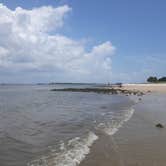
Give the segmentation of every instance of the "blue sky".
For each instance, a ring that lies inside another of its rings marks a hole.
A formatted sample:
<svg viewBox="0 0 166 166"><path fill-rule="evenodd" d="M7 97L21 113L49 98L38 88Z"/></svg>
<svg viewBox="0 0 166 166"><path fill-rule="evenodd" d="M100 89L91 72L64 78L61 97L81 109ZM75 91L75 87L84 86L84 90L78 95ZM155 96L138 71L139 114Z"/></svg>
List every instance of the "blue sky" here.
<svg viewBox="0 0 166 166"><path fill-rule="evenodd" d="M58 65L39 63L40 60L36 60L37 54L33 54L33 59L36 59L35 65L39 67L25 69L21 68L22 64L13 64L16 59L12 61L12 67L8 65L0 67L1 81L12 82L22 82L23 79L26 82L47 82L51 81L76 82L107 82L109 81L116 82L120 81L125 82L144 82L149 75L164 76L166 71L166 49L165 45L166 41L166 2L163 0L159 1L155 0L104 0L32 0L25 1L21 0L1 0L0 2L10 10L13 11L19 6L23 9L30 11L34 8L41 8L41 6L51 6L54 8L61 7L66 5L71 9L64 12L65 17L61 18L63 22L63 26L59 24L60 28L54 28L50 31L47 31L47 35L56 37L60 35L77 43L81 49L85 50L74 57L70 57L70 60L78 56L83 57L78 61L72 61L69 67L74 66L71 72L69 74L68 68L62 69L58 62ZM95 47L99 47L103 45L102 49L106 48L107 49L106 53L102 50L102 59L97 57L98 53L92 49ZM72 45L73 53L75 53L78 48ZM55 58L53 60L57 62L58 55L51 55ZM94 59L90 58L85 59L86 55L93 56ZM5 47L0 50L4 55L4 49L7 50L8 48ZM96 62L96 66L91 69L94 61ZM64 59L64 65L66 65L66 58L67 54ZM66 49L66 45L60 49L64 50ZM63 67L63 57L60 62ZM50 24L48 25L54 27L55 25ZM12 46L16 43L13 40ZM6 64L11 58L5 61ZM24 61L28 58L24 56ZM45 34L44 31L40 36ZM49 65L50 69L46 69ZM24 49L21 53L24 54ZM26 34L31 32L27 31ZM23 32L18 31L22 34ZM12 51L10 54L13 55ZM38 33L34 35L39 35Z"/></svg>

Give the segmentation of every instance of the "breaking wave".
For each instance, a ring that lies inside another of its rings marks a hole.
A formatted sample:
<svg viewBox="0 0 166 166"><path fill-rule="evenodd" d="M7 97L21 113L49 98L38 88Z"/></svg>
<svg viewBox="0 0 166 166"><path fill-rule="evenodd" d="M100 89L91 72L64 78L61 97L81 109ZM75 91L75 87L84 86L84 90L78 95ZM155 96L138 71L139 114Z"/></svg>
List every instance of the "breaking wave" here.
<svg viewBox="0 0 166 166"><path fill-rule="evenodd" d="M98 137L95 133L91 132L89 132L86 137L82 138L80 137L76 137L66 142L61 142L58 151L58 153L56 147L50 147L50 152L35 160L34 160L27 164L27 166L76 166L80 164L81 162L86 156L90 151L90 148L94 142L98 139ZM123 113L117 114L116 115L110 114L111 118L109 116L105 115L103 115L110 119L110 121L99 123L96 128L99 131L103 132L108 135L114 135L125 122L129 120L132 116L134 112L134 108L131 108L127 110L123 110Z"/></svg>
<svg viewBox="0 0 166 166"><path fill-rule="evenodd" d="M85 157L89 152L90 151L90 147L93 143L94 141L98 139L98 136L93 133L94 132L89 132L88 136L87 137L82 139L79 137L77 137L68 141L67 144L63 143L61 143L60 150L60 152L54 152L54 150L53 148L51 153L50 151L50 154L46 156L42 156L42 157L29 163L28 162L28 166L75 166L79 164Z"/></svg>
<svg viewBox="0 0 166 166"><path fill-rule="evenodd" d="M122 112L126 112L122 115L124 116L120 116L116 117L115 121L113 118L110 122L102 123L101 123L96 127L100 130L103 131L107 134L109 135L113 135L118 131L120 127L122 127L123 124L129 120L132 116L134 112L134 109L132 108L129 109Z"/></svg>

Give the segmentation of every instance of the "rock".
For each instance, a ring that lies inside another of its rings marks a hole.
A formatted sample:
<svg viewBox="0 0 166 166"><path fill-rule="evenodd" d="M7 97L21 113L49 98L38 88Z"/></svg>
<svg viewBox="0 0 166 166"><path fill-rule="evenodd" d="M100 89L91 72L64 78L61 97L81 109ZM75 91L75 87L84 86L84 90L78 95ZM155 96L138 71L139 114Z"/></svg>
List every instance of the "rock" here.
<svg viewBox="0 0 166 166"><path fill-rule="evenodd" d="M71 88L57 89L53 89L50 91L61 91L76 92L92 92L96 93L109 94L118 94L133 95L131 94L137 95L139 92L140 94L142 93L138 91L126 90L122 89L106 88L101 88L95 87L97 88L93 87L95 88Z"/></svg>
<svg viewBox="0 0 166 166"><path fill-rule="evenodd" d="M108 107L104 106L101 106L101 109L106 109Z"/></svg>
<svg viewBox="0 0 166 166"><path fill-rule="evenodd" d="M155 125L157 126L155 127L160 128L164 128L164 126L160 123L159 123Z"/></svg>

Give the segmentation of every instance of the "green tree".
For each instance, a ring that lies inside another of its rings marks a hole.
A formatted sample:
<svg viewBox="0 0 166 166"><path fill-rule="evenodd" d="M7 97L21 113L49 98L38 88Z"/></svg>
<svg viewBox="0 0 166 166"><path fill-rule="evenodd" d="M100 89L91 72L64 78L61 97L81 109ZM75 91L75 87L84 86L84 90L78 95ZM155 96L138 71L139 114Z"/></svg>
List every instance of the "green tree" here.
<svg viewBox="0 0 166 166"><path fill-rule="evenodd" d="M159 82L166 82L166 77L161 77L163 78L158 79Z"/></svg>
<svg viewBox="0 0 166 166"><path fill-rule="evenodd" d="M147 80L147 82L152 82L155 83L153 82L158 82L158 81L157 77L150 76Z"/></svg>

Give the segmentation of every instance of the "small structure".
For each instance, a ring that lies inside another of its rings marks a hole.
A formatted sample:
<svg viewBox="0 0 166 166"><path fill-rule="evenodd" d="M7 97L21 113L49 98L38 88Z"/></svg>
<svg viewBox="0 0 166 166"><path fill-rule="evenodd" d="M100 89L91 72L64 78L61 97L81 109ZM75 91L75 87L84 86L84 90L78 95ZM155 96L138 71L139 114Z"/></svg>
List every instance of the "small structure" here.
<svg viewBox="0 0 166 166"><path fill-rule="evenodd" d="M122 87L122 83L116 83L116 86L121 88Z"/></svg>

